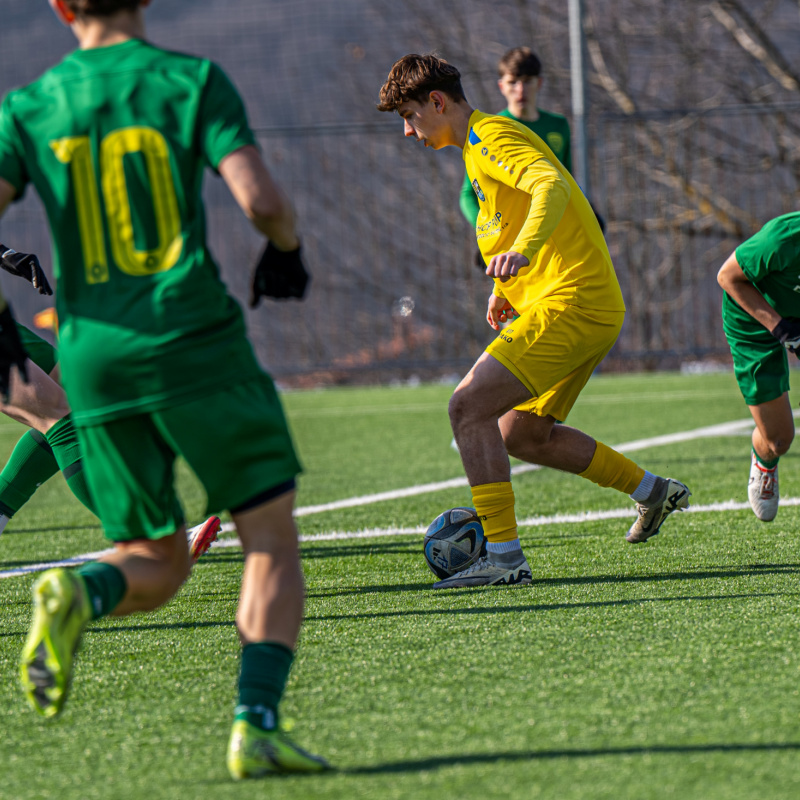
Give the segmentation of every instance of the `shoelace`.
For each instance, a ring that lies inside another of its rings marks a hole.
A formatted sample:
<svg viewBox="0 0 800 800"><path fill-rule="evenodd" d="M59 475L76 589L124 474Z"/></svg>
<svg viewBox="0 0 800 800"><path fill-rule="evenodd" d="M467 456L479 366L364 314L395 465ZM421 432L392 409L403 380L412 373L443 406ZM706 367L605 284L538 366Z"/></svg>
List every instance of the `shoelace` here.
<svg viewBox="0 0 800 800"><path fill-rule="evenodd" d="M760 497L764 499L770 499L774 496L775 468L767 470L759 465L758 466L761 476L759 491Z"/></svg>
<svg viewBox="0 0 800 800"><path fill-rule="evenodd" d="M480 558L461 573L461 574L465 576L477 571L482 568L482 565L488 561L487 556L483 556Z"/></svg>

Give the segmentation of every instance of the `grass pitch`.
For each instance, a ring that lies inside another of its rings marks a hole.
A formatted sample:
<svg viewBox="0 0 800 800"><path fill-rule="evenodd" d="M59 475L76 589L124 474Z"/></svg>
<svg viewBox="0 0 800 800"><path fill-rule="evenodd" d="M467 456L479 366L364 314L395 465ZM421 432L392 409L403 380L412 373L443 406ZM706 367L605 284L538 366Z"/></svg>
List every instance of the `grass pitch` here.
<svg viewBox="0 0 800 800"><path fill-rule="evenodd" d="M25 706L15 673L29 619L32 576L0 579L0 714L2 718L0 798L18 800L238 798L632 798L794 798L800 795L800 734L798 596L800 508L783 507L774 523L759 523L749 510L674 515L649 543L631 547L623 539L629 520L594 520L523 528L520 535L535 575L532 587L433 592L418 536L308 541L302 546L309 598L301 645L282 711L297 722L293 735L300 744L329 758L338 770L323 776L282 778L236 784L228 779L224 758L235 694L239 652L233 623L241 570L241 550L217 547L200 563L176 600L157 613L94 623L83 638L70 701L59 720L43 722ZM461 476L445 411L452 386L287 393L285 402L306 469L297 504L307 506ZM568 421L611 445L747 417L731 375L595 376ZM74 500L58 475L17 515L0 539L0 571L101 549L105 544L95 519ZM745 498L750 446L746 434L651 447L632 454L639 464L687 482L695 506ZM303 535L425 525L446 507L470 504L468 489L457 488L304 516L298 520ZM519 518L633 507L627 498L568 475L542 469L514 478ZM780 462L782 496L800 496L800 464L792 452ZM180 472L182 494L190 521L202 518L203 496L191 475ZM0 424L0 455L8 454L22 428L6 421Z"/></svg>

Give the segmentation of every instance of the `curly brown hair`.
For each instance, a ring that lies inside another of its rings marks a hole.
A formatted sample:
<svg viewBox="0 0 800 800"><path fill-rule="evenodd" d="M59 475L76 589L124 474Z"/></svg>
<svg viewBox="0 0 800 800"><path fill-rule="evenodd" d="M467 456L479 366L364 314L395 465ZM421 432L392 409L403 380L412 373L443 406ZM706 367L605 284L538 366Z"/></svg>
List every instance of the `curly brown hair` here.
<svg viewBox="0 0 800 800"><path fill-rule="evenodd" d="M111 16L121 11L134 11L141 5L141 0L64 0L66 6L78 17L98 17Z"/></svg>
<svg viewBox="0 0 800 800"><path fill-rule="evenodd" d="M395 111L403 103L409 101L424 102L431 91L440 91L457 101L466 101L460 78L460 71L443 59L433 54L420 55L416 54L408 54L396 62L391 69L386 81L380 90L378 111Z"/></svg>

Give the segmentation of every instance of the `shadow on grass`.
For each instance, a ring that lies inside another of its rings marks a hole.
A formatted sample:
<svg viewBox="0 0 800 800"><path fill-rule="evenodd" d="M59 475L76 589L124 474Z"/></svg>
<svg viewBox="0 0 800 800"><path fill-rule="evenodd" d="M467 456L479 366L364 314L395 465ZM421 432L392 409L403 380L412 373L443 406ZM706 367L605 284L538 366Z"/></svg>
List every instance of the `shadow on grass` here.
<svg viewBox="0 0 800 800"><path fill-rule="evenodd" d="M614 748L559 749L532 751L456 755L404 761L343 769L337 772L349 775L362 775L424 771L459 765L490 764L502 761L531 762L554 759L577 758L591 758L613 756L669 755L674 754L682 755L694 753L719 753L789 751L800 751L800 742L777 742L773 743L713 743L701 745L662 745Z"/></svg>
<svg viewBox="0 0 800 800"><path fill-rule="evenodd" d="M450 616L459 615L476 615L480 614L493 615L526 612L541 612L614 607L637 606L652 603L714 601L784 596L783 593L749 593L743 594L696 596L679 596L671 597L626 599L591 602L517 605L501 607L493 606L486 607L454 608L448 605L442 608L379 612L373 611L362 613L339 615L309 615L305 617L305 622L387 618L395 618L436 615ZM452 597L455 592L450 592L447 596Z"/></svg>
<svg viewBox="0 0 800 800"><path fill-rule="evenodd" d="M658 573L642 575L597 575L534 579L530 587L543 586L574 586L612 584L659 583L663 582L762 576L769 574L780 575L800 574L800 564L749 564L737 569L708 569L694 572L686 571L671 573ZM390 585L375 585L324 589L308 592L307 598L322 598L385 592L419 591L429 589L435 580L432 574L430 583L425 583ZM473 594L477 591L492 591L505 590L509 587L473 587L459 589L435 590L437 595L446 592L448 597L460 594ZM525 587L514 587L518 591L525 591ZM744 595L752 597L761 595Z"/></svg>

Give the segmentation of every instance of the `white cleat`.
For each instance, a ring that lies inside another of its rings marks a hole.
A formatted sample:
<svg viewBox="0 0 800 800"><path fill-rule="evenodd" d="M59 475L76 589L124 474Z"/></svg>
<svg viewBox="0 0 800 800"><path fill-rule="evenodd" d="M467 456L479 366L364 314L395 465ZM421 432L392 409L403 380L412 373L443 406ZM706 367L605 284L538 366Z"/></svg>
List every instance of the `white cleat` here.
<svg viewBox="0 0 800 800"><path fill-rule="evenodd" d="M772 521L777 514L779 503L778 464L769 470L758 463L756 456L752 452L750 473L748 487L748 496L750 504L757 518L762 521Z"/></svg>
<svg viewBox="0 0 800 800"><path fill-rule="evenodd" d="M689 498L691 494L684 484L674 479L657 477L654 491L655 499L648 503L637 503L638 518L629 530L625 538L630 543L640 543L659 533L661 526L668 516L676 510L684 510L689 508Z"/></svg>
<svg viewBox="0 0 800 800"><path fill-rule="evenodd" d="M450 577L432 584L434 589L483 586L510 586L531 584L532 579L532 572L524 554L518 563L514 565L496 563L491 560L491 554L487 554L466 569Z"/></svg>

